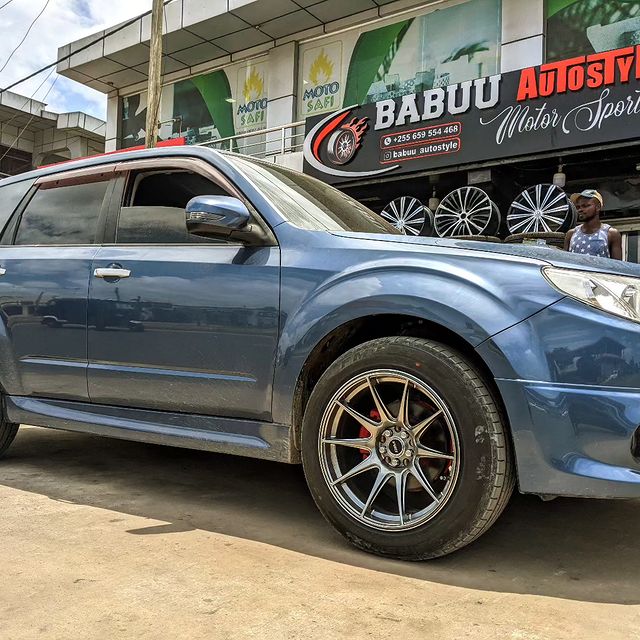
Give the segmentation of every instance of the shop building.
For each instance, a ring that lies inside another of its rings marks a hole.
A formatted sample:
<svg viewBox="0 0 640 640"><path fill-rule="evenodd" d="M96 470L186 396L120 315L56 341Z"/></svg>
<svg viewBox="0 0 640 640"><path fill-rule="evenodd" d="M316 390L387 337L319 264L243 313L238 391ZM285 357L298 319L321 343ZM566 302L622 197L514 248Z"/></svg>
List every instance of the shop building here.
<svg viewBox="0 0 640 640"><path fill-rule="evenodd" d="M104 152L104 135L107 123L84 113L78 112L60 114L49 111L45 103L8 91L3 91L0 95L0 178L28 171L39 166L76 158L98 154Z"/></svg>
<svg viewBox="0 0 640 640"><path fill-rule="evenodd" d="M458 235L478 234L504 237L518 231L545 231L553 216L571 218L560 193L596 187L605 197L606 215L624 234L625 257L637 261L640 226L640 154L635 147L640 134L640 2L580 0L444 0L428 2L372 0L175 0L165 6L163 92L159 117L160 139L185 138L188 144L206 144L262 157L303 170L332 183L381 213L397 197L415 198L419 204L455 208L459 222L464 205L479 197L477 206L489 223L455 227ZM150 18L148 14L120 31L110 29L61 48L60 56L77 53L59 65L58 72L108 94L107 151L139 145L145 138L146 87ZM518 227L518 208L531 209L530 216ZM433 221L425 207L423 234ZM541 212L548 225L535 223Z"/></svg>

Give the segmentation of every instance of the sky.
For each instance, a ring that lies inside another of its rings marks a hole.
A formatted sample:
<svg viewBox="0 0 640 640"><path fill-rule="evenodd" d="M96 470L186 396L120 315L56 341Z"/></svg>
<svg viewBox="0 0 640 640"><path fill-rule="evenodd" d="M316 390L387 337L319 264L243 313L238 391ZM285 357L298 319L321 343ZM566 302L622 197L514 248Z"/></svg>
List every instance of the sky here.
<svg viewBox="0 0 640 640"><path fill-rule="evenodd" d="M47 7L32 29L29 35L0 74L0 87L4 87L38 69L56 60L59 47L151 10L152 0L49 0ZM83 111L102 119L106 119L106 95L59 75L54 72L35 94L34 98L46 102L50 111L59 112ZM0 68L4 65L9 55L25 34L32 21L44 7L48 0L13 0L0 10ZM32 80L16 86L12 91L30 97L47 77L48 70ZM8 0L0 0L1 8Z"/></svg>

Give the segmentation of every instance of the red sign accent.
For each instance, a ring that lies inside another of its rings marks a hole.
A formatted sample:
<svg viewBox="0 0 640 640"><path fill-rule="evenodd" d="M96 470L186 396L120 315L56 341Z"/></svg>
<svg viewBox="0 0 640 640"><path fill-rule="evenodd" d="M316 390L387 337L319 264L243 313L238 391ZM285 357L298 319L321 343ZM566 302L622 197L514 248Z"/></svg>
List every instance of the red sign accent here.
<svg viewBox="0 0 640 640"><path fill-rule="evenodd" d="M568 59L542 65L537 73L535 66L521 71L517 98L518 102L572 92L577 92L586 87L593 89L618 84L628 84L633 77L640 80L640 45Z"/></svg>

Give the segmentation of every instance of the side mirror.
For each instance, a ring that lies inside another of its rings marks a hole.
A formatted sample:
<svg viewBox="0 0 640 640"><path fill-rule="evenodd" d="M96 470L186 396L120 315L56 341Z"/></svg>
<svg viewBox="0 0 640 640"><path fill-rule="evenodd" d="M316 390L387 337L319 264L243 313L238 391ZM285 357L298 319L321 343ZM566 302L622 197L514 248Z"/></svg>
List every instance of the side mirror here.
<svg viewBox="0 0 640 640"><path fill-rule="evenodd" d="M224 196L197 196L189 201L186 207L186 226L189 233L199 236L219 236L228 237L235 231L241 230L247 226L250 220L250 214L244 203L237 198Z"/></svg>

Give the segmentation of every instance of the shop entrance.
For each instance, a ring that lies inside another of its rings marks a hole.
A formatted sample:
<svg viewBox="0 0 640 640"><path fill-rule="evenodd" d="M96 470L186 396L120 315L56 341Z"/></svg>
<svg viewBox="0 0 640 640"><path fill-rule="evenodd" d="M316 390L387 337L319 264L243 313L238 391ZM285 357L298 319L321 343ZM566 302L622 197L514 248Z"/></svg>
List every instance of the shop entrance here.
<svg viewBox="0 0 640 640"><path fill-rule="evenodd" d="M380 214L395 200L397 209L399 205L418 207L416 203L408 203L412 198L432 212L426 212L424 225L418 235L438 235L437 225L433 225L433 215L437 210L437 204L453 192L471 186L484 192L489 200L499 211L499 224L489 234L500 241L514 241L513 223L508 224L507 217L515 199L526 190L539 185L552 185L555 174L563 174L564 178L560 182L565 193L570 194L590 188L598 190L604 196L605 206L602 220L618 229L623 236L623 259L640 264L640 150L638 146L619 146L604 149L576 151L543 157L527 158L491 165L453 168L436 172L404 176L400 179L385 178L372 182L353 183L340 187L346 192ZM564 230L555 234L547 243L562 247ZM475 192L466 190L463 196L473 197ZM403 197L407 199L403 204L396 201ZM402 230L408 234L417 235L410 230Z"/></svg>

